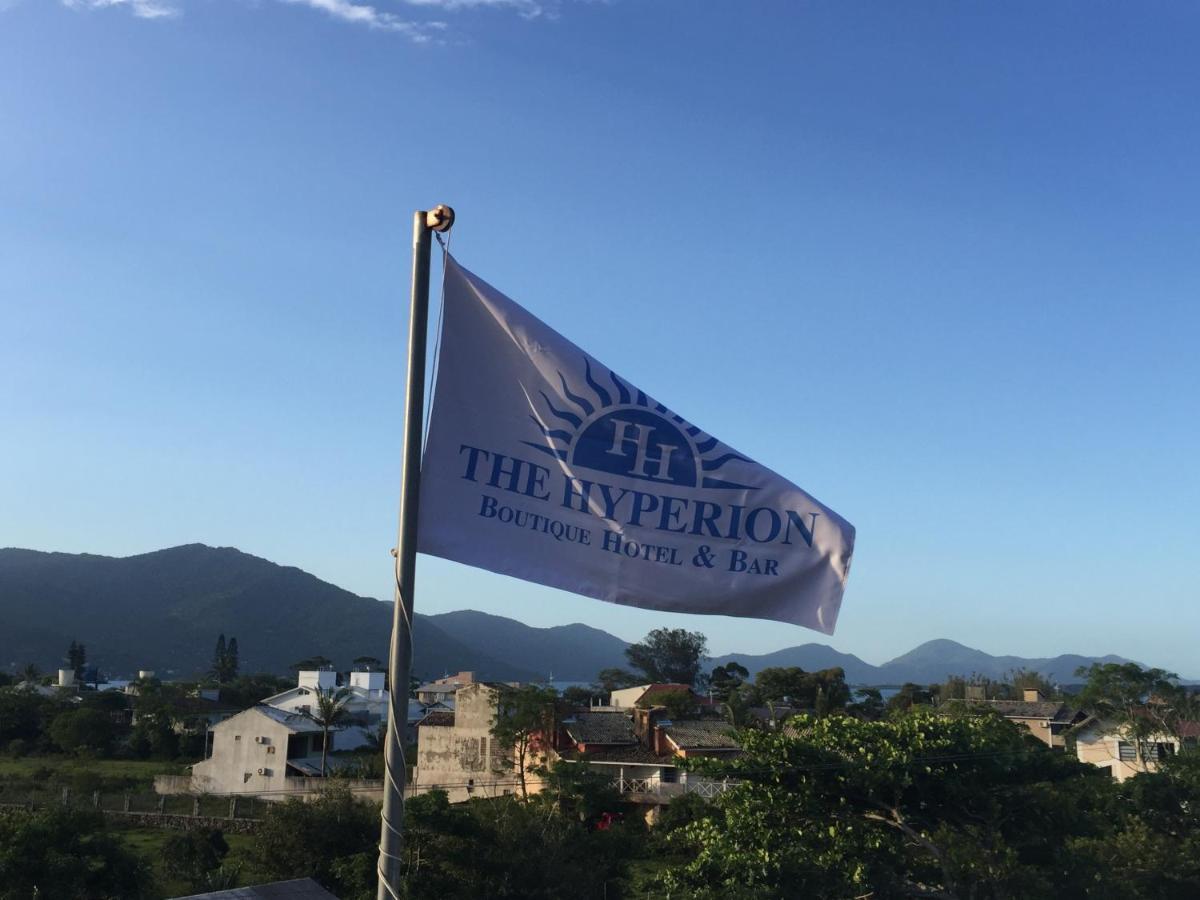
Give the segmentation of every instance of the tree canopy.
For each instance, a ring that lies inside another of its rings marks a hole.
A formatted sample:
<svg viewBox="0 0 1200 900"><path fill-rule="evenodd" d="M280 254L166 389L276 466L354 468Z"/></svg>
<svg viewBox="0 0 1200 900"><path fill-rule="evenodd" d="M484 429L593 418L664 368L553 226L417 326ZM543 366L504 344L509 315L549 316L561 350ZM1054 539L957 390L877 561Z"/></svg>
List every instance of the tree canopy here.
<svg viewBox="0 0 1200 900"><path fill-rule="evenodd" d="M1049 898L1059 896L1062 862L1072 838L1089 839L1111 827L1104 807L1111 797L1108 782L1095 776L1091 768L1036 743L1011 724L994 717L944 718L925 710L887 721L865 722L847 716L797 717L781 732L742 732L746 756L728 763L700 765L740 782L714 802L706 816L684 830L695 859L667 874L664 885L674 895L703 898L904 896Z"/></svg>
<svg viewBox="0 0 1200 900"><path fill-rule="evenodd" d="M645 677L645 681L652 683L679 683L691 687L696 685L707 650L707 638L701 633L678 629L659 628L651 631L643 640L626 648L625 653L630 665Z"/></svg>

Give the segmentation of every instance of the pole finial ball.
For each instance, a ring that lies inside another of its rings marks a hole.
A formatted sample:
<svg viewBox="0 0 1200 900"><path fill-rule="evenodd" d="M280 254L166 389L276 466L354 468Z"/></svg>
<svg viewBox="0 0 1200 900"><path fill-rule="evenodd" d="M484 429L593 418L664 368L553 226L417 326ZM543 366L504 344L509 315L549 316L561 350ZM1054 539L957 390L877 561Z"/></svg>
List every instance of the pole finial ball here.
<svg viewBox="0 0 1200 900"><path fill-rule="evenodd" d="M431 230L439 232L446 232L451 228L454 222L455 216L453 209L445 204L440 204L433 209L426 212L426 224Z"/></svg>

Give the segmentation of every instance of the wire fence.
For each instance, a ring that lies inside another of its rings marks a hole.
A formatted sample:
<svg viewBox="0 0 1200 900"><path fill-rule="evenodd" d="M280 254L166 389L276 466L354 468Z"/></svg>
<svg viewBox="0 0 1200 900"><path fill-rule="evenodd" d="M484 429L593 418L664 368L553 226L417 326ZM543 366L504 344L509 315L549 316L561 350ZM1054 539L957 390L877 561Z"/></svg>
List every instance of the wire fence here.
<svg viewBox="0 0 1200 900"><path fill-rule="evenodd" d="M145 792L77 791L68 787L21 784L0 784L0 807L35 809L58 807L145 816L174 816L178 817L252 820L262 818L266 801L252 796L188 795L183 794L167 795Z"/></svg>

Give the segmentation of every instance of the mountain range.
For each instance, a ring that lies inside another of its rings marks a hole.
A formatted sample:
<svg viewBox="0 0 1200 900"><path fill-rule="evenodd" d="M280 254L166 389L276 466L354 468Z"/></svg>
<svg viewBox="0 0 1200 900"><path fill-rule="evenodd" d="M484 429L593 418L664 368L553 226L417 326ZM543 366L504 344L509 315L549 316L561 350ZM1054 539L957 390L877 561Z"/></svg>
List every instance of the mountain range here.
<svg viewBox="0 0 1200 900"><path fill-rule="evenodd" d="M46 670L58 668L72 639L86 644L90 662L117 676L149 668L164 676L187 677L207 670L218 633L238 637L243 671L286 672L294 661L321 654L345 670L360 656L387 657L392 604L358 596L293 567L282 566L234 549L192 544L124 558L0 548L0 668L17 668L31 661ZM467 669L492 680L592 681L599 669L625 665L626 640L581 623L538 629L510 619L467 609L455 612L414 616L414 673L423 679ZM1035 670L1059 682L1071 682L1076 668L1096 662L1122 662L1118 656L1090 657L1069 654L1050 658L994 656L949 640L932 640L878 667L823 644L809 643L766 654L731 654L711 659L711 666L736 661L753 673L770 666L798 666L808 671L840 665L854 684L933 683L952 675L980 674L995 678L1020 667Z"/></svg>

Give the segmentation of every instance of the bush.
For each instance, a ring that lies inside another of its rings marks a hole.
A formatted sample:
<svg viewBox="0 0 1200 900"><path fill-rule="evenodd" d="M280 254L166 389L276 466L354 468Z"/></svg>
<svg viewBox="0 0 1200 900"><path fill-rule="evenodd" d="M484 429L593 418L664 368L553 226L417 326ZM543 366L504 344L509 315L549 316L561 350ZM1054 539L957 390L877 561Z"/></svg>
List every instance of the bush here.
<svg viewBox="0 0 1200 900"><path fill-rule="evenodd" d="M115 727L110 717L104 712L94 709L83 708L60 713L53 721L50 728L50 735L55 744L64 751L84 755L88 753L103 755L107 753L111 747L115 733Z"/></svg>
<svg viewBox="0 0 1200 900"><path fill-rule="evenodd" d="M149 895L150 875L148 867L108 833L102 815L54 808L36 812L13 810L0 812L0 900L27 900L31 897L58 898L88 898L92 900L138 900Z"/></svg>
<svg viewBox="0 0 1200 900"><path fill-rule="evenodd" d="M169 876L184 880L197 889L208 889L211 882L210 875L220 868L230 848L221 831L216 829L198 829L173 834L165 841L162 849L163 867Z"/></svg>
<svg viewBox="0 0 1200 900"><path fill-rule="evenodd" d="M27 741L21 738L17 738L10 741L7 748L9 755L15 758L20 758L26 756L29 751L29 746Z"/></svg>

